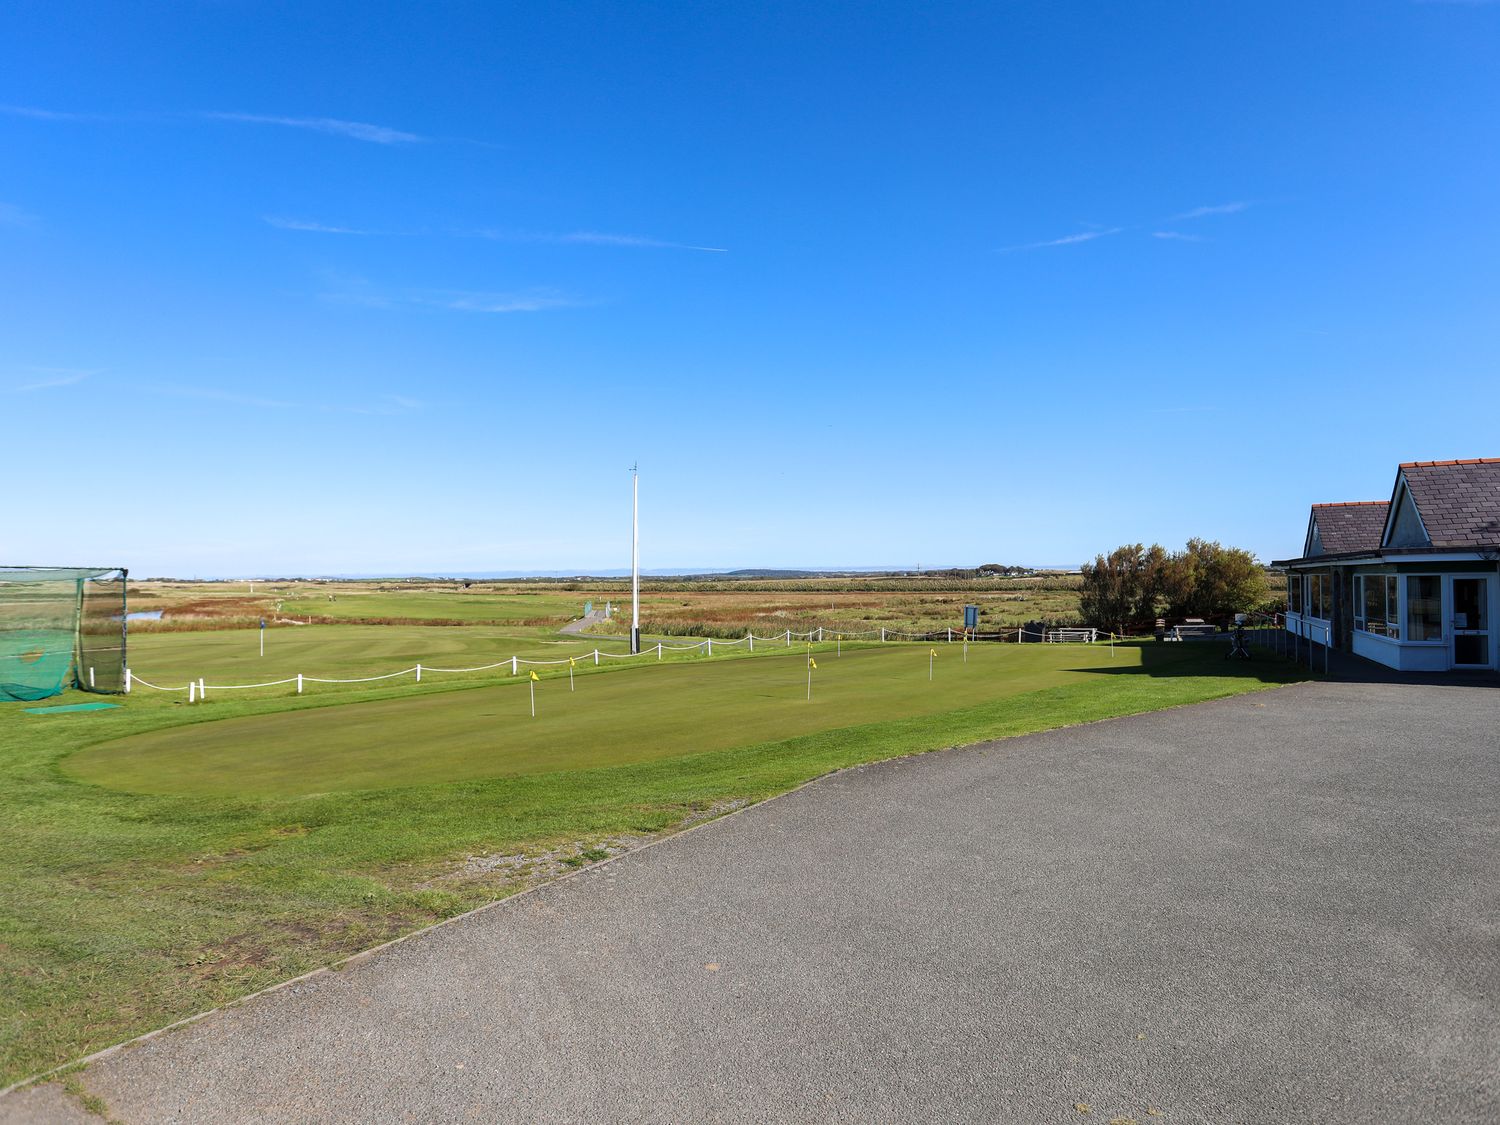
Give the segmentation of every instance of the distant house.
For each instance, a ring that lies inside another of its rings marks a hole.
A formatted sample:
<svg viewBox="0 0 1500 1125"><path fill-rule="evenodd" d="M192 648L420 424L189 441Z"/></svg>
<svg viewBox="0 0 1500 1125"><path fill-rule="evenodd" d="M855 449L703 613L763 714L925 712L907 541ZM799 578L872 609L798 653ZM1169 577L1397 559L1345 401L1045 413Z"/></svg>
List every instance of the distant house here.
<svg viewBox="0 0 1500 1125"><path fill-rule="evenodd" d="M1312 505L1301 557L1275 563L1288 571L1288 631L1403 671L1500 668L1494 617L1500 598L1500 458L1452 461L1414 462L1399 465L1390 499Z"/></svg>

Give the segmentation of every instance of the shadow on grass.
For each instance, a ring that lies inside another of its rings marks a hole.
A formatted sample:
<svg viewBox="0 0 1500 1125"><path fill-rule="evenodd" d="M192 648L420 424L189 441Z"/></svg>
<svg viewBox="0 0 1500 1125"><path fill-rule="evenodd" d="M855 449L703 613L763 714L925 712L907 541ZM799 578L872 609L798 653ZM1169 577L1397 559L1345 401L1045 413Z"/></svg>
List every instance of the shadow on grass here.
<svg viewBox="0 0 1500 1125"><path fill-rule="evenodd" d="M1308 670L1273 652L1256 647L1250 649L1250 659L1231 658L1231 644L1227 637L1179 643L1145 644L1139 647L1140 663L1075 668L1078 672L1109 676L1142 675L1156 678L1201 677L1217 677L1243 680L1247 679L1269 684L1294 683L1314 678Z"/></svg>

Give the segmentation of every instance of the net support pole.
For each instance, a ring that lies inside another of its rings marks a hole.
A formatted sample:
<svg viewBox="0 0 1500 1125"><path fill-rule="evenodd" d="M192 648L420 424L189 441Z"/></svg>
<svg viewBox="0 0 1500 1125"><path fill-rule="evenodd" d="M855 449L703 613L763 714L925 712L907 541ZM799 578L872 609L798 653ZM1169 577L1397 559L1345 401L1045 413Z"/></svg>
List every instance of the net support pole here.
<svg viewBox="0 0 1500 1125"><path fill-rule="evenodd" d="M125 694L129 694L131 689L131 673L128 667L124 669L123 684L123 691Z"/></svg>

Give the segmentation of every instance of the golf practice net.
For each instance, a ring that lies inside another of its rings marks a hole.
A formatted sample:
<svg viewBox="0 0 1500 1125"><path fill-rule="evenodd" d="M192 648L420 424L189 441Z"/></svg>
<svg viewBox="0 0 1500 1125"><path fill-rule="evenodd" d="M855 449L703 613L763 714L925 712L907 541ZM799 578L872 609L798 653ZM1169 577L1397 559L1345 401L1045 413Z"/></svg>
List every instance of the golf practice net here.
<svg viewBox="0 0 1500 1125"><path fill-rule="evenodd" d="M0 567L0 701L32 701L54 696L70 686L101 693L117 693L124 690L126 661L126 571L122 568L68 568Z"/></svg>

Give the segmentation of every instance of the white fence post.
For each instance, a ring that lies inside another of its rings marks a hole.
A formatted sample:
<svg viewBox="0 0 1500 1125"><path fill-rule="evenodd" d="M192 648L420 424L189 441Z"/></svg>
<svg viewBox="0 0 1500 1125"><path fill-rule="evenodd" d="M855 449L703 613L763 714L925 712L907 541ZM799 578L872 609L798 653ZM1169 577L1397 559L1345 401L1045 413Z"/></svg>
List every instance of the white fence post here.
<svg viewBox="0 0 1500 1125"><path fill-rule="evenodd" d="M299 673L296 677L297 685L296 689L298 695L303 693L303 674Z"/></svg>
<svg viewBox="0 0 1500 1125"><path fill-rule="evenodd" d="M952 644L952 631L950 626L947 630L947 643Z"/></svg>
<svg viewBox="0 0 1500 1125"><path fill-rule="evenodd" d="M415 669L415 678L417 683L421 683L421 671L422 671L420 662L417 662Z"/></svg>
<svg viewBox="0 0 1500 1125"><path fill-rule="evenodd" d="M658 657L659 663L662 659L663 653L663 643L658 641Z"/></svg>
<svg viewBox="0 0 1500 1125"><path fill-rule="evenodd" d="M124 679L123 690L125 694L130 694L131 674L127 666L124 670Z"/></svg>
<svg viewBox="0 0 1500 1125"><path fill-rule="evenodd" d="M206 685L203 678L201 676L198 681L198 696L201 703L206 697Z"/></svg>
<svg viewBox="0 0 1500 1125"><path fill-rule="evenodd" d="M752 653L754 652L754 640L753 633L747 632L748 646L748 651Z"/></svg>
<svg viewBox="0 0 1500 1125"><path fill-rule="evenodd" d="M593 653L594 659L594 663L597 667L600 662L600 654L598 649L596 648Z"/></svg>
<svg viewBox="0 0 1500 1125"><path fill-rule="evenodd" d="M511 663L512 663L512 675L518 675L518 658L513 655Z"/></svg>
<svg viewBox="0 0 1500 1125"><path fill-rule="evenodd" d="M707 655L712 657L713 653L713 643L712 638L707 638Z"/></svg>
<svg viewBox="0 0 1500 1125"><path fill-rule="evenodd" d="M188 701L190 704L196 702L196 681L189 681L189 699Z"/></svg>
<svg viewBox="0 0 1500 1125"><path fill-rule="evenodd" d="M886 640L886 631L883 626L880 631L880 639L883 644Z"/></svg>
<svg viewBox="0 0 1500 1125"><path fill-rule="evenodd" d="M785 634L785 644L788 648L790 644L791 631L788 627Z"/></svg>

